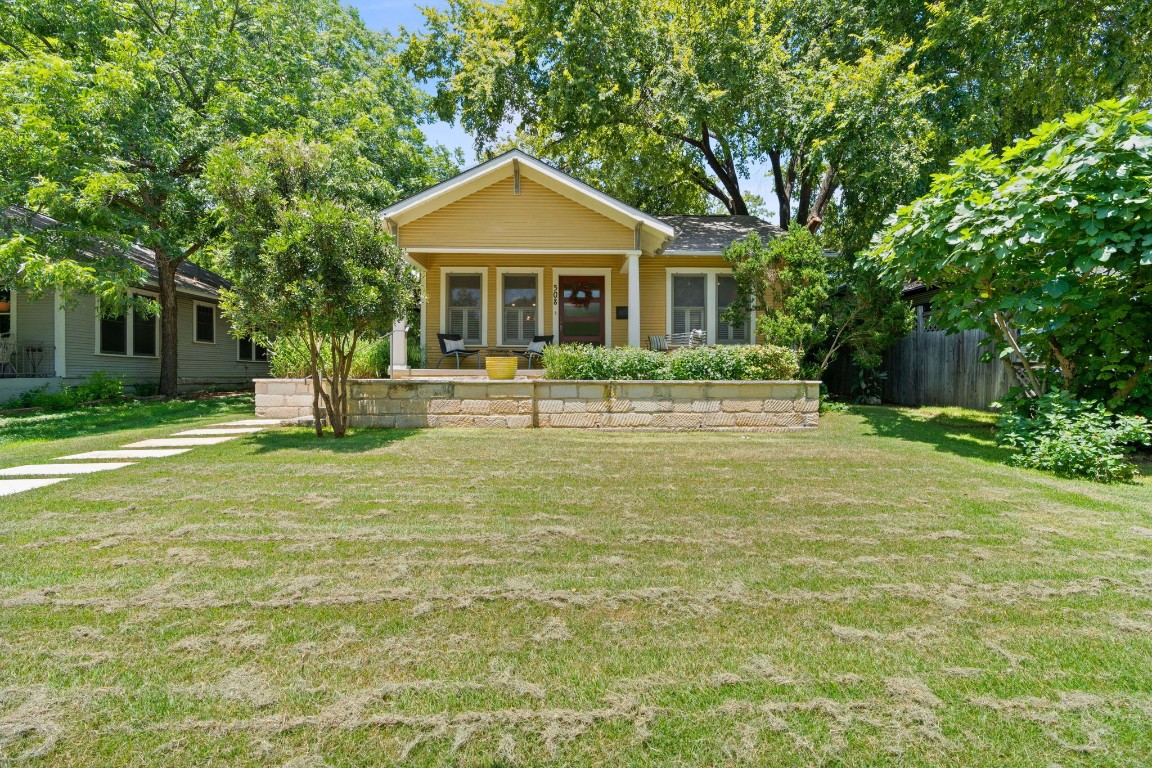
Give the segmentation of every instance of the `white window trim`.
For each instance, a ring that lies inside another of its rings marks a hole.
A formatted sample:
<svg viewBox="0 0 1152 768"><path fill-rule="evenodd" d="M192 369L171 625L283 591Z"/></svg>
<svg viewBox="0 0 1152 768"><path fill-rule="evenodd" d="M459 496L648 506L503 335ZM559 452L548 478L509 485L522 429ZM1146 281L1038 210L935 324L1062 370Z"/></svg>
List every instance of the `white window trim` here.
<svg viewBox="0 0 1152 768"><path fill-rule="evenodd" d="M94 355L101 357L109 357L118 359L129 358L152 359L159 359L161 343L160 329L161 325L159 315L155 316L155 341L156 355L144 355L134 354L134 308L129 308L126 313L126 354L106 353L101 351L101 318L99 299L95 303L95 329L94 334L95 344ZM141 296L153 299L158 299L158 294L150 292L134 291L132 295Z"/></svg>
<svg viewBox="0 0 1152 768"><path fill-rule="evenodd" d="M446 333L448 324L447 320L448 300L448 276L453 274L476 275L481 275L481 337L479 347L488 347L488 289L489 267L444 266L440 268L441 274L440 299L440 333Z"/></svg>
<svg viewBox="0 0 1152 768"><path fill-rule="evenodd" d="M191 339L193 344L211 345L215 345L217 342L218 331L217 326L217 317L218 319L217 305L207 302L197 301L193 301L192 322L192 334ZM204 341L197 338L197 311L199 307L207 307L211 309L212 313L212 323L213 337L211 341Z"/></svg>
<svg viewBox="0 0 1152 768"><path fill-rule="evenodd" d="M516 345L509 345L504 343L504 276L509 275L534 275L537 282L537 305L536 330L535 335L544 335L544 311L546 294L544 280L544 268L496 267L496 273L497 306L498 308L496 322L497 328L496 332L497 346L520 348Z"/></svg>
<svg viewBox="0 0 1152 768"><path fill-rule="evenodd" d="M612 320L615 311L612 299L612 288L613 268L552 268L553 295L557 297L553 302L552 321L555 343L560 344L559 323L559 277L603 276L605 280L604 313L605 321L605 347L613 347L613 337Z"/></svg>
<svg viewBox="0 0 1152 768"><path fill-rule="evenodd" d="M18 300L17 297L17 292L14 288L9 291L9 297L10 308L8 312L2 314L8 314L10 321L10 329L6 337L18 344L17 311Z"/></svg>
<svg viewBox="0 0 1152 768"><path fill-rule="evenodd" d="M248 359L240 356L240 352L239 345L243 339L239 337L235 338L236 354L236 361L241 363L268 364L269 360L261 360L256 358ZM255 355L255 347L257 343L250 337L246 337L253 342L253 352Z"/></svg>
<svg viewBox="0 0 1152 768"><path fill-rule="evenodd" d="M666 268L666 334L673 334L673 277L677 275L705 275L706 299L705 315L708 321L706 331L708 345L716 345L717 284L717 276L733 274L731 268L709 268L680 267L676 268ZM749 311L749 340L746 344L755 344L755 311Z"/></svg>

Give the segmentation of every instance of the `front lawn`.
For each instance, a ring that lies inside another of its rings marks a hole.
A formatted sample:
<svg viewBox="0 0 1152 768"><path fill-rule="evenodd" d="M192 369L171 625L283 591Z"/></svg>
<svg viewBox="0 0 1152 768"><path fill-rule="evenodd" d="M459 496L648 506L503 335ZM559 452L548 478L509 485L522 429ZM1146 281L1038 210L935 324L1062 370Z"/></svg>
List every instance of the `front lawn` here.
<svg viewBox="0 0 1152 768"><path fill-rule="evenodd" d="M825 416L818 431L792 434L683 434L544 431L359 431L343 441L317 440L305 430L277 430L0 499L0 763L25 757L27 765L379 765L401 760L410 765L1134 765L1152 752L1152 482L1102 487L1003 466L984 417L961 412L861 408ZM104 448L231 418L251 407L237 403L215 412L65 439L0 444L0 467Z"/></svg>

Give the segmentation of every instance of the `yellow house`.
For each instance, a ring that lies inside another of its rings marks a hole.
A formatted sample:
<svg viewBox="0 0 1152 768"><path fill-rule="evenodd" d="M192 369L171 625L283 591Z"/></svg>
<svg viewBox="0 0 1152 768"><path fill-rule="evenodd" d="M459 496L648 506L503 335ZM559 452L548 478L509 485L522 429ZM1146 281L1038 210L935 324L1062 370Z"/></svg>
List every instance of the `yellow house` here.
<svg viewBox="0 0 1152 768"><path fill-rule="evenodd" d="M553 343L581 342L611 346L648 346L649 338L702 329L709 344L744 344L753 342L751 321L735 328L720 317L736 293L730 270L722 255L725 246L755 231L767 240L780 230L754 216L653 216L627 205L515 149L385 209L382 214L402 248L422 273L424 294L419 331L427 368L436 368L443 360L437 333L460 335L467 350L481 350L464 364L481 366L483 357L524 350L534 337L550 337ZM395 372L404 374L403 344L393 343ZM456 368L451 357L444 366Z"/></svg>

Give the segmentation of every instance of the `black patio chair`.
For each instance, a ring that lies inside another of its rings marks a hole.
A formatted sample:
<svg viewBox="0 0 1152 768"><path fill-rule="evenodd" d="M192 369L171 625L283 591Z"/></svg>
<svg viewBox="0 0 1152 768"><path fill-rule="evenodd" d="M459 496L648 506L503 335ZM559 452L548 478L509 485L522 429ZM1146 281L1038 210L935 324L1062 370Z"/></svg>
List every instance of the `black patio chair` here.
<svg viewBox="0 0 1152 768"><path fill-rule="evenodd" d="M516 357L524 357L527 361L527 367L531 369L534 360L542 359L544 347L553 343L554 335L537 335L532 337L532 342L527 346L525 350L515 352Z"/></svg>
<svg viewBox="0 0 1152 768"><path fill-rule="evenodd" d="M464 348L462 337L460 334L448 334L438 333L437 337L442 354L442 357L438 360L436 368L439 368L441 363L449 356L455 357L457 370L461 367L460 362L463 359L474 355L478 355L479 350L468 350Z"/></svg>

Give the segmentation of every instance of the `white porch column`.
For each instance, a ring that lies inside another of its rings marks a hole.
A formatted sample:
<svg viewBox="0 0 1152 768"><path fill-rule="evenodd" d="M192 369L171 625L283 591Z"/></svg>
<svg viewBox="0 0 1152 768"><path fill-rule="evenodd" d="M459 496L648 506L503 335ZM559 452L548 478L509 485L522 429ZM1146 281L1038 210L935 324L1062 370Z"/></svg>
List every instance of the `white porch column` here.
<svg viewBox="0 0 1152 768"><path fill-rule="evenodd" d="M390 359L389 374L390 378L396 378L397 374L406 375L409 369L407 363L407 332L408 328L406 320L400 319L394 322L390 337Z"/></svg>
<svg viewBox="0 0 1152 768"><path fill-rule="evenodd" d="M640 326L640 276L639 259L641 250L626 251L628 279L628 345L634 347L641 347Z"/></svg>
<svg viewBox="0 0 1152 768"><path fill-rule="evenodd" d="M54 306L54 372L56 377L63 378L67 376L66 362L67 358L66 343L66 312L63 296L56 290L53 294Z"/></svg>

